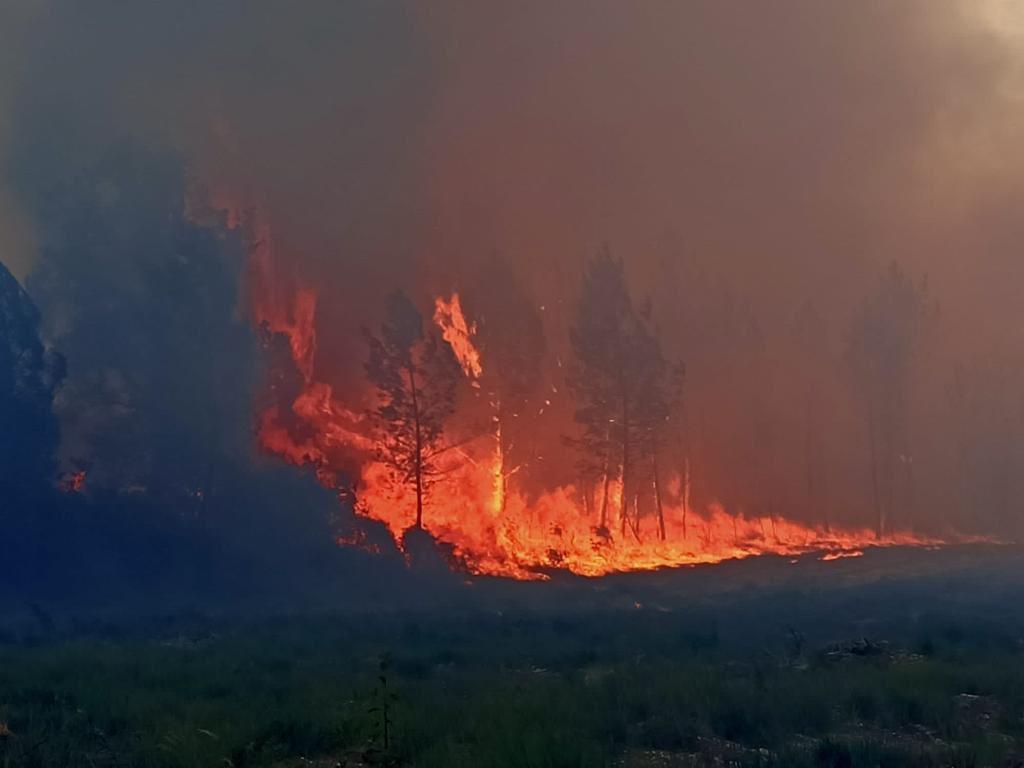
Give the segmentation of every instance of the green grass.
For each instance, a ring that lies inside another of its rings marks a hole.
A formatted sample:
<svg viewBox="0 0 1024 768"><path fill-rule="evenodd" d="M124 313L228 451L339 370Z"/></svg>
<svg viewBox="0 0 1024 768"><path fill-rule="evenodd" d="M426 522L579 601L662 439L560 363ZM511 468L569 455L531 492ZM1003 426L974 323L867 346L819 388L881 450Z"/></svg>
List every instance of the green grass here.
<svg viewBox="0 0 1024 768"><path fill-rule="evenodd" d="M567 618L478 616L424 618L417 621L346 616L217 626L216 635L197 644L170 644L162 632L53 637L37 642L0 644L0 719L11 735L0 735L0 766L149 766L168 768L267 766L303 756L359 754L373 748L379 762L401 765L547 768L634 765L647 750L679 754L735 750L734 764L792 766L994 766L1024 744L1024 655L1018 646L969 634L918 638L893 653L833 660L811 650L793 659L785 635L762 647L723 647L711 633L685 635L670 619L638 621L631 615L611 614ZM382 754L380 661L386 653L392 741ZM966 710L962 694L978 695L988 717Z"/></svg>

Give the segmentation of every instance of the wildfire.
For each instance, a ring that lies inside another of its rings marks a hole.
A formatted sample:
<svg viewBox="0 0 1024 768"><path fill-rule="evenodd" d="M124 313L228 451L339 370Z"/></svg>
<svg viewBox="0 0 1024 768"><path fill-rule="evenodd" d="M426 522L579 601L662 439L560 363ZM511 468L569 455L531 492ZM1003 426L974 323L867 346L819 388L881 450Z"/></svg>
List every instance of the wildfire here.
<svg viewBox="0 0 1024 768"><path fill-rule="evenodd" d="M836 551L827 553L821 556L819 559L824 562L829 562L841 559L862 557L864 554L863 550L855 549L856 550Z"/></svg>
<svg viewBox="0 0 1024 768"><path fill-rule="evenodd" d="M658 499L659 515L643 509L638 495L621 502L623 490L613 477L586 487L571 482L540 492L528 492L515 484L518 467L507 467L500 402L481 385L487 360L477 345L477 325L465 316L459 294L435 298L433 320L442 339L450 348L481 406L489 409L488 428L464 440L454 440L437 454L438 478L428 494L423 524L433 537L449 546L460 565L475 573L526 579L546 578L547 570L561 569L585 576L709 563L764 554L791 556L820 551L823 562L862 555L866 547L936 544L940 542L907 533L892 532L881 538L871 529L812 526L777 516L751 516L729 513L717 503L698 510L691 507L688 476L661 477L661 486L677 490ZM355 478L353 487L343 488L357 498L356 512L385 525L398 543L416 520L416 497L407 483L395 483L392 470L374 454L375 436L366 416L373 402L368 394L364 402L340 402L330 384L316 379L316 292L297 287L286 297L275 282L271 232L262 230L253 248L251 271L254 320L287 337L292 358L306 385L293 402L269 408L257 417L258 437L263 448L297 465L314 465L322 483L342 490L341 478ZM630 523L600 524L598 508L632 510ZM350 535L344 543L359 542Z"/></svg>
<svg viewBox="0 0 1024 768"><path fill-rule="evenodd" d="M427 528L438 538L453 545L456 553L472 572L521 578L542 578L545 569L564 569L583 576L600 576L608 573L707 564L765 554L791 556L826 550L823 560L862 556L864 547L926 544L931 542L910 534L894 534L879 540L870 529L832 529L828 531L782 518L750 517L729 514L718 504L705 511L684 513L682 507L666 509L666 539L661 541L653 517L623 538L601 531L592 515L587 515L575 486L562 486L528 503L520 493L510 492L503 514L496 516L490 493L493 468L471 464L461 467L454 478L431 497ZM415 515L411 497L391 494L379 467L371 466L365 475L361 496L366 502L369 516L386 523L397 540L411 524Z"/></svg>
<svg viewBox="0 0 1024 768"><path fill-rule="evenodd" d="M66 493L81 493L85 491L87 474L83 469L66 474L61 477L59 485L61 490Z"/></svg>
<svg viewBox="0 0 1024 768"><path fill-rule="evenodd" d="M443 339L448 343L466 376L475 383L483 373L480 353L472 340L476 333L475 323L468 323L462 310L460 296L454 292L447 301L442 297L436 297L435 306L434 321L441 330Z"/></svg>

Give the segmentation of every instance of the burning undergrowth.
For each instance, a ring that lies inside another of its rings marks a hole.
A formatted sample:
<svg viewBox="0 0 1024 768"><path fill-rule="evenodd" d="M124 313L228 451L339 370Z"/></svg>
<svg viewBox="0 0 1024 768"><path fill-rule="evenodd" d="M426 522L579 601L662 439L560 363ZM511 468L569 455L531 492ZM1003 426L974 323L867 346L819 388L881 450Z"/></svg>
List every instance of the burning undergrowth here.
<svg viewBox="0 0 1024 768"><path fill-rule="evenodd" d="M319 366L318 303L329 299L283 274L272 231L255 212L228 206L227 225L247 229L250 246L249 294L252 315L273 358L266 398L255 417L261 447L295 465L315 467L317 478L357 512L356 519L382 522L401 549L418 531L428 531L457 566L474 573L526 579L544 578L545 570L560 569L587 576L716 562L770 553L791 556L821 550L823 561L859 556L866 547L939 544L941 540L906 530L800 522L775 513L753 514L728 509L716 500L694 502L688 445L684 366L665 357L649 306L635 305L621 264L606 249L593 259L584 275L568 335L568 359L548 347L541 311L500 264L491 265L489 287L479 301L452 290L435 296L394 293L387 297L381 327L363 330L365 346L360 387L356 396L341 395ZM339 543L357 545L367 540L361 530L338 531ZM483 308L474 316L467 306Z"/></svg>
<svg viewBox="0 0 1024 768"><path fill-rule="evenodd" d="M571 7L502 10L323 3L300 14L212 8L188 16L143 7L107 15L37 4L12 18L11 77L0 82L4 260L39 310L38 328L17 312L4 404L9 409L3 526L20 584L39 582L24 563L115 562L106 552L125 552L148 573L156 550L171 554L166 573L193 572L196 559L168 530L226 543L244 541L248 563L311 559L277 549L289 537L335 561L388 561L393 538L413 558L414 540L437 540L469 571L531 579L553 568L591 575L777 552L838 560L880 545L955 541L953 530L1019 539L1024 478L1024 375L1018 307L1021 175L1008 130L1020 113L1019 28L950 2L849 10L796 2L737 17L717 3L696 3L640 14L613 2L582 15ZM212 206L228 214L206 226L180 207L189 184L211 184L229 193ZM333 510L338 541L382 550L379 559L335 546L323 521ZM37 496L54 510L52 535L36 524ZM112 542L96 557L81 537L101 529ZM62 541L48 560L24 543ZM67 363L66 371L41 365L49 346ZM81 513L81 531L67 529L65 509ZM320 486L284 462L314 470ZM147 533L145 547L121 530ZM9 237L23 219L28 238Z"/></svg>

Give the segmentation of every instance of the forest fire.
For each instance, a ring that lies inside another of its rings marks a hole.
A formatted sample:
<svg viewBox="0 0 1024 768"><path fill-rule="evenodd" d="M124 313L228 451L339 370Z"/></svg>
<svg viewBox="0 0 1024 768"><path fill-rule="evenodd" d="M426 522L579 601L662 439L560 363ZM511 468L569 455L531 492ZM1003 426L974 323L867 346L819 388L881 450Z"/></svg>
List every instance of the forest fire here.
<svg viewBox="0 0 1024 768"><path fill-rule="evenodd" d="M685 468L680 473L658 467L666 453L657 436L670 412L656 412L645 427L638 413L625 429L612 417L595 442L577 441L590 472L564 468L572 481L539 487L524 477L541 452L534 444L525 451L514 443L538 424L551 400L532 401L490 374L489 349L480 343L478 321L467 316L459 293L433 297L431 323L423 321L410 300L392 296L391 326L385 323L380 339L368 334L371 352L366 374L372 382L359 402L342 402L329 382L317 380L317 295L301 285L285 291L275 270L271 232L259 229L249 253L253 320L271 336L286 339L291 364L301 377L298 394L276 402L257 415L258 438L263 448L294 464L314 466L319 480L352 502L358 515L384 524L400 547L410 529L425 528L448 552L454 565L474 573L525 579L546 578L545 571L560 569L584 576L710 563L765 554L791 556L820 551L823 562L861 556L866 547L938 544L937 540L906 532L807 524L780 516L732 513L715 501L696 509L690 500L687 458L663 462ZM654 398L674 387L673 371L656 356L662 372L638 396ZM612 437L620 429L619 450L633 450L639 459L612 457ZM359 539L341 531L338 542L350 543ZM623 465L634 473L624 481Z"/></svg>
<svg viewBox="0 0 1024 768"><path fill-rule="evenodd" d="M1024 768L1024 180L1024 0L533 1L325 0L174 3L0 0L0 685L0 768L234 767L264 768L652 768L656 766Z"/></svg>

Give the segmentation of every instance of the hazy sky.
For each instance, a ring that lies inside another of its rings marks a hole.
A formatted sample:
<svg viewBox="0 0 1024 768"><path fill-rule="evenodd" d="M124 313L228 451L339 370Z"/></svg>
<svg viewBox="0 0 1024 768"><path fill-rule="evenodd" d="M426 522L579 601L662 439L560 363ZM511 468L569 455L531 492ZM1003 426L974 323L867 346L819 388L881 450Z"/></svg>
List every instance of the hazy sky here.
<svg viewBox="0 0 1024 768"><path fill-rule="evenodd" d="M286 11L277 3L174 3L160 7L17 0L4 6L0 133L8 161L19 149L15 131L33 132L57 117L82 125L96 144L126 136L179 148L197 176L233 186L270 207L282 232L310 262L366 262L382 254L434 267L497 250L540 265L576 260L602 242L640 262L656 251L683 251L715 264L743 287L775 302L862 278L876 265L897 257L926 270L969 302L1009 299L1002 291L1020 277L1015 256L1020 203L1024 9L1012 0L739 3L695 2L431 3L311 3ZM7 188L0 197L5 259L23 276L32 258L32 231Z"/></svg>

